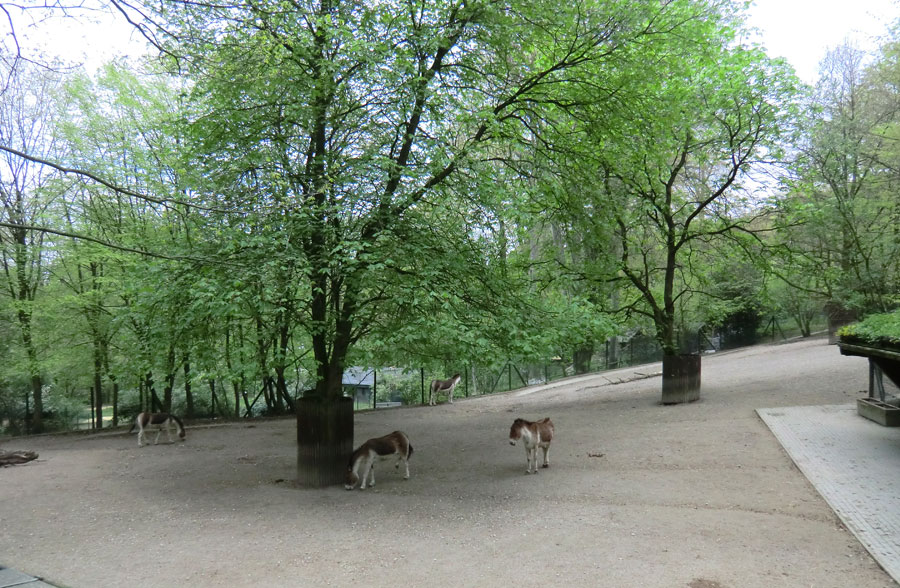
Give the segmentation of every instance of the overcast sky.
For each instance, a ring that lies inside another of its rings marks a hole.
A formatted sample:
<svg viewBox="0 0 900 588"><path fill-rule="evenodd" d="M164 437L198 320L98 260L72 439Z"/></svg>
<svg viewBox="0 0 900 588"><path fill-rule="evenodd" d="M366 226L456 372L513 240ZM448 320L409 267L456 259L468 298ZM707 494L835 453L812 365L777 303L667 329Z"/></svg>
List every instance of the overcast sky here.
<svg viewBox="0 0 900 588"><path fill-rule="evenodd" d="M865 44L869 39L885 34L888 26L900 17L900 0L756 0L750 10L749 25L760 29L762 35L759 39L766 47L770 55L786 57L804 81L812 83L817 77L819 63L829 49L841 44L845 39L854 39L863 48L876 46ZM53 19L32 27L23 27L18 31L25 47L48 44L68 60L85 60L90 71L105 61L124 52L138 53L142 46L139 39L121 15L112 17L107 17L102 25L94 25L69 19ZM96 6L103 0L86 0Z"/></svg>
<svg viewBox="0 0 900 588"><path fill-rule="evenodd" d="M900 0L756 0L750 10L749 25L761 30L761 41L766 47L769 55L784 57L793 65L801 79L811 84L818 78L818 65L828 50L841 44L847 39L854 41L863 49L874 49L877 45L874 39L885 34L890 26L900 17Z"/></svg>

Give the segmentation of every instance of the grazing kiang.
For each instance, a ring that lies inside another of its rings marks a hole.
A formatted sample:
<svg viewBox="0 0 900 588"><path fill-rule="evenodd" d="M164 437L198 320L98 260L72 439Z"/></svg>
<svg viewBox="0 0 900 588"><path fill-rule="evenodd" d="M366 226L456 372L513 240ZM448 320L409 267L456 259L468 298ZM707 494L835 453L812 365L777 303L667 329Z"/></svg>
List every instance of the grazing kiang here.
<svg viewBox="0 0 900 588"><path fill-rule="evenodd" d="M138 430L138 445L142 448L145 433L147 429L155 428L157 432L154 444L158 444L159 438L163 430L166 430L168 442L172 444L172 430L177 429L179 438L184 441L186 435L184 426L181 420L173 414L167 413L159 413L141 412L135 419L134 423L128 433L132 433L136 427Z"/></svg>
<svg viewBox="0 0 900 588"><path fill-rule="evenodd" d="M399 472L400 464L404 466L405 470L404 479L410 479L408 460L413 453L413 449L406 434L400 431L395 431L387 435L368 440L352 453L348 466L345 488L350 491L361 481L360 489L375 485L374 466L376 461L396 459L395 467Z"/></svg>
<svg viewBox="0 0 900 588"><path fill-rule="evenodd" d="M451 405L453 402L453 393L456 386L459 382L461 378L460 374L458 373L448 379L444 380L436 379L431 382L430 390L429 405L435 406L438 393L445 392L448 394L448 400Z"/></svg>
<svg viewBox="0 0 900 588"><path fill-rule="evenodd" d="M526 473L537 473L537 449L541 448L543 452L543 462L542 467L549 468L549 451L554 432L554 425L548 417L534 423L517 417L510 428L509 441L511 445L516 445L517 441L521 439L525 448L527 463Z"/></svg>

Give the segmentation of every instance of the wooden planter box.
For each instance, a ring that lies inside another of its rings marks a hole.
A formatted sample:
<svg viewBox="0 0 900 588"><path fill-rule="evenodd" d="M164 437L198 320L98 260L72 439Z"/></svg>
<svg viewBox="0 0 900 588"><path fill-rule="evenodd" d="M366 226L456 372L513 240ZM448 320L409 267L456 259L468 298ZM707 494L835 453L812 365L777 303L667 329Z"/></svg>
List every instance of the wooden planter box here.
<svg viewBox="0 0 900 588"><path fill-rule="evenodd" d="M862 398L857 400L858 414L868 419L888 427L895 427L900 426L900 407L884 402L874 398Z"/></svg>
<svg viewBox="0 0 900 588"><path fill-rule="evenodd" d="M697 354L687 354L683 355L668 355L663 357L662 400L662 404L667 405L687 403L696 401L700 398L701 376L701 356Z"/></svg>
<svg viewBox="0 0 900 588"><path fill-rule="evenodd" d="M321 488L344 483L348 461L353 450L354 426L353 398L343 397L338 399L301 398L297 400L297 430L298 452L297 456L298 486L306 488Z"/></svg>

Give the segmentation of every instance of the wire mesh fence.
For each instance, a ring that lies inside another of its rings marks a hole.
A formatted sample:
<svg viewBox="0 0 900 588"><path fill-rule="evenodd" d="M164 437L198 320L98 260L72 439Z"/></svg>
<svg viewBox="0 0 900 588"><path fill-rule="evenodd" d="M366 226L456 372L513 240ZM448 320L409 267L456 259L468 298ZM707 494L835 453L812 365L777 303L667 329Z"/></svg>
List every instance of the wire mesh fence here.
<svg viewBox="0 0 900 588"><path fill-rule="evenodd" d="M441 372L422 368L400 368L390 367L347 370L351 377L344 380L345 394L354 398L356 410L385 408L394 406L427 404L430 400L431 381L447 379L458 373L461 377L453 390L454 398L500 393L535 385L543 384L578 374L592 373L661 360L661 350L653 338L645 335L634 335L627 340L607 344L592 354L589 361L582 362L581 369L576 369L574 363L555 358L545 362L525 362L510 360L490 366L469 363L449 364ZM438 393L436 402L446 402L450 400L446 390Z"/></svg>
<svg viewBox="0 0 900 588"><path fill-rule="evenodd" d="M509 360L487 364L469 361L449 363L439 370L415 366L399 367L351 367L346 370L342 381L345 396L353 397L356 411L428 404L432 380L449 378L458 373L461 378L453 390L454 399L499 393L550 382L578 374L592 373L662 360L662 352L654 337L640 331L630 335L611 340L595 349L588 362L582 359L577 369L574 362L557 357L541 362ZM147 393L144 389L123 390L116 395L115 402L106 399L101 422L97 422L90 388L74 395L69 391L61 394L49 388L44 395L43 430L47 432L105 428L130 423L141 410L148 409ZM207 386L195 386L189 403L183 386L174 392L172 411L193 420L251 418L290 413L290 402L286 403L274 411L267 401L259 401L262 394L227 390L223 383L209 382ZM32 433L33 411L28 392L12 393L0 393L0 435L19 435ZM747 343L721 332L708 333L701 329L692 332L683 343L693 353L705 353L733 348ZM756 342L775 342L799 335L772 317L757 332ZM299 381L291 383L295 398L301 396L308 383ZM447 391L437 394L436 402L449 402Z"/></svg>

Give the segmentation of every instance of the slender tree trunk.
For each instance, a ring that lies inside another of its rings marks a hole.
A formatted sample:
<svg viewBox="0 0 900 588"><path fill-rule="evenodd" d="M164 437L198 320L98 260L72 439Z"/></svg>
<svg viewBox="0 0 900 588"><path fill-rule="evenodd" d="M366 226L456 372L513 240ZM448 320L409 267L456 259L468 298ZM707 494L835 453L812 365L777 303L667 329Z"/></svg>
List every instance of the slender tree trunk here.
<svg viewBox="0 0 900 588"><path fill-rule="evenodd" d="M591 359L594 351L594 347L592 343L586 343L574 351L573 357L573 361L576 374L585 374L590 372Z"/></svg>
<svg viewBox="0 0 900 588"><path fill-rule="evenodd" d="M288 350L290 339L290 329L285 320L282 324L280 329L277 361L275 366L276 376L276 408L279 414L283 414L285 404L293 413L294 407L287 386L285 374L287 363Z"/></svg>
<svg viewBox="0 0 900 588"><path fill-rule="evenodd" d="M110 371L109 356L109 346L106 338L100 340L101 348L101 353L103 365L103 370L111 384L112 394L110 400L113 408L112 423L113 427L118 426L119 420L119 387L116 376Z"/></svg>
<svg viewBox="0 0 900 588"><path fill-rule="evenodd" d="M215 379L211 377L208 381L210 390L210 394L211 416L215 417L217 401L217 397L215 387Z"/></svg>
<svg viewBox="0 0 900 588"><path fill-rule="evenodd" d="M160 412L164 411L163 404L160 400L155 390L152 370L150 370L145 374L144 385L145 389L149 395L149 410L152 412Z"/></svg>
<svg viewBox="0 0 900 588"><path fill-rule="evenodd" d="M35 433L43 433L43 398L42 394L43 384L36 349L33 341L32 322L32 310L34 298L32 291L28 284L25 265L26 237L25 231L16 229L13 233L16 241L16 283L14 295L19 305L17 316L19 324L23 346L25 350L30 374L31 390L34 411L33 413L31 431Z"/></svg>
<svg viewBox="0 0 900 588"><path fill-rule="evenodd" d="M259 373L262 374L262 382L264 398L268 409L272 409L270 379L268 367L268 349L271 344L266 336L262 318L257 314L256 321L257 351L257 359L259 366Z"/></svg>
<svg viewBox="0 0 900 588"><path fill-rule="evenodd" d="M226 366L230 375L230 381L232 386L234 399L234 419L240 418L241 395L243 395L245 405L248 404L244 385L245 381L242 368L240 377L236 377L233 366L231 340L232 340L230 319L225 332L225 356ZM240 324L238 326L238 353L243 347L243 330ZM249 412L249 405L247 408Z"/></svg>
<svg viewBox="0 0 900 588"><path fill-rule="evenodd" d="M102 383L103 379L102 374L103 360L100 342L95 339L93 349L93 362L94 372L93 376L94 384L93 388L95 416L95 429L103 429L103 404Z"/></svg>
<svg viewBox="0 0 900 588"><path fill-rule="evenodd" d="M663 349L662 404L678 404L692 402L699 399L700 385L701 355L681 355L676 326L675 281L677 268L678 236L674 231L674 219L667 215L667 249L662 312L657 318L658 338Z"/></svg>
<svg viewBox="0 0 900 588"><path fill-rule="evenodd" d="M30 383L31 381L31 392L33 404L33 414L32 419L31 432L35 433L39 433L43 432L43 408L42 387L43 389L42 377L39 371L37 357L32 340L30 315L20 310L19 315L20 324L22 331L22 340L27 354L29 371L31 372Z"/></svg>
<svg viewBox="0 0 900 588"><path fill-rule="evenodd" d="M169 347L167 355L166 371L164 392L163 405L164 412L171 412L172 408L174 383L176 376L175 345L173 341Z"/></svg>
<svg viewBox="0 0 900 588"><path fill-rule="evenodd" d="M186 416L189 418L194 418L194 401L192 393L190 366L190 358L188 355L183 362L185 398L186 402Z"/></svg>
<svg viewBox="0 0 900 588"><path fill-rule="evenodd" d="M113 427L118 426L119 422L119 385L114 376L111 375L110 378L112 382L112 398L111 400L113 408L113 416L112 423Z"/></svg>

